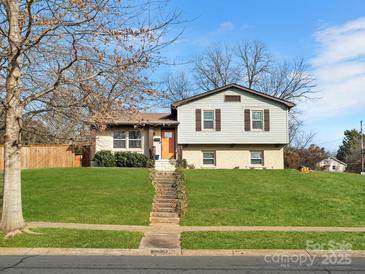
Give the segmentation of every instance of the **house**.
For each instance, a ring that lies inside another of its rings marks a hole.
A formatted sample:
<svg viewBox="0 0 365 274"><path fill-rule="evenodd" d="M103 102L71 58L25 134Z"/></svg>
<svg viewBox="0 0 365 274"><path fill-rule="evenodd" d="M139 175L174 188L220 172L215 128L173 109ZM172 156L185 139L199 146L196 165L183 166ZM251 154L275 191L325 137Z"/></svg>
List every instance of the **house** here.
<svg viewBox="0 0 365 274"><path fill-rule="evenodd" d="M347 164L341 161L334 157L329 157L323 160L318 163L318 167L323 170L331 172L343 172L346 170L347 166Z"/></svg>
<svg viewBox="0 0 365 274"><path fill-rule="evenodd" d="M186 159L187 163L197 168L256 168L279 169L284 168L283 150L288 143L288 112L295 104L236 84L231 84L172 103L170 113L141 113L122 115L111 120L108 124L107 129L101 132L95 132L95 137L92 145L94 151L106 150L117 151L132 151L144 154L156 160Z"/></svg>

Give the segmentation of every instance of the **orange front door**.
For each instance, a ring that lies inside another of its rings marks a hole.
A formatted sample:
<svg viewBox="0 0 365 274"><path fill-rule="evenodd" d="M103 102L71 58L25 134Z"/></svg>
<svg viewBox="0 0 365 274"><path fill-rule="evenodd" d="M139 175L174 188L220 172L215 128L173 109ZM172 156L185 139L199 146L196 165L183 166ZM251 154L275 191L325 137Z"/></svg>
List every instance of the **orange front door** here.
<svg viewBox="0 0 365 274"><path fill-rule="evenodd" d="M162 130L162 136L161 140L162 146L162 159L174 159L175 157L175 134L174 130Z"/></svg>

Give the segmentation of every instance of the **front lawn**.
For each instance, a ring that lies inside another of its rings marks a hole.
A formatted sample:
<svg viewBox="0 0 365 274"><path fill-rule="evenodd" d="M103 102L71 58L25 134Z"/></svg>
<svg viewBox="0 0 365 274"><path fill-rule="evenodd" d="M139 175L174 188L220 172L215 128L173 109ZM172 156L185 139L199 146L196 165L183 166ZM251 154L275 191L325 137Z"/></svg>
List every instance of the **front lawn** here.
<svg viewBox="0 0 365 274"><path fill-rule="evenodd" d="M39 235L32 235L24 233L8 239L4 239L4 235L0 232L0 247L28 247L35 248L39 247L47 248L45 247L60 248L138 248L140 241L144 233L107 231L87 230L59 229L44 229L32 229L32 231L42 233Z"/></svg>
<svg viewBox="0 0 365 274"><path fill-rule="evenodd" d="M324 233L314 232L187 232L182 234L182 248L187 249L305 249L309 248L314 249L342 249L365 250L365 233L335 232L328 232Z"/></svg>
<svg viewBox="0 0 365 274"><path fill-rule="evenodd" d="M35 169L22 171L22 186L23 208L24 216L27 222L34 221L66 222L85 223L116 224L130 224L145 225L149 223L149 215L154 194L153 187L149 180L149 174L148 169L118 168L66 168L64 169Z"/></svg>
<svg viewBox="0 0 365 274"><path fill-rule="evenodd" d="M186 170L185 172L188 195L188 204L187 213L183 218L181 224L186 225L230 225L293 226L365 226L365 177L354 174L340 174L317 172L306 174L293 170Z"/></svg>

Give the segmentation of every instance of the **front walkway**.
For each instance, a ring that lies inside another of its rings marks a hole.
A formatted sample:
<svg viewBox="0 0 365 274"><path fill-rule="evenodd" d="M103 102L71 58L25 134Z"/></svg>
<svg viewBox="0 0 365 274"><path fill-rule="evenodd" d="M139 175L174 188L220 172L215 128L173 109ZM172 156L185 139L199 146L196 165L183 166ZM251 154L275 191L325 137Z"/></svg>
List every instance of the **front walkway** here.
<svg viewBox="0 0 365 274"><path fill-rule="evenodd" d="M143 237L139 246L140 249L157 249L161 248L180 249L180 232L181 230L178 224L157 223L159 224L151 224L145 232Z"/></svg>

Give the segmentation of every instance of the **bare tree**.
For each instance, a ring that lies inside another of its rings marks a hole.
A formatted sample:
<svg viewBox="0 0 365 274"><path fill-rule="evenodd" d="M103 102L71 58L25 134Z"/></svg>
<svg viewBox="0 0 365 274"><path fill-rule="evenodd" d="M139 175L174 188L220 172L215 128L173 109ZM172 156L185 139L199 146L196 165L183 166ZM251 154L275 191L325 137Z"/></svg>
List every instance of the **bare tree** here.
<svg viewBox="0 0 365 274"><path fill-rule="evenodd" d="M267 51L265 46L262 42L256 41L252 43L244 42L238 45L236 51L236 55L238 59L240 69L242 70L244 84L249 88L254 88L261 79L262 76L270 71L271 57Z"/></svg>
<svg viewBox="0 0 365 274"><path fill-rule="evenodd" d="M234 58L232 50L228 48L222 49L218 47L208 49L205 53L204 53L196 58L194 70L195 74L195 81L198 87L203 90L209 90L223 86L232 83L236 83L240 78L239 71L237 67L234 63Z"/></svg>
<svg viewBox="0 0 365 274"><path fill-rule="evenodd" d="M303 59L298 59L291 62L287 62L271 67L268 73L263 74L257 83L259 88L261 91L282 99L298 103L305 100L313 100L317 91L315 90L316 84L315 77L308 72ZM301 118L301 112L297 109L293 109L289 114L289 145L293 147L300 148L308 146L312 141L315 135L313 132L305 132L303 128L303 122Z"/></svg>
<svg viewBox="0 0 365 274"><path fill-rule="evenodd" d="M270 71L264 75L258 81L258 86L261 91L282 99L297 102L304 99L314 99L316 83L314 76L309 73L307 69L303 59L298 59L291 62L284 62L281 64L271 67Z"/></svg>
<svg viewBox="0 0 365 274"><path fill-rule="evenodd" d="M21 137L24 123L29 118L41 121L47 113L68 121L85 119L90 117L101 118L107 111L136 108L137 102L153 93L139 73L152 65L159 63L159 50L175 40L165 38L171 26L177 23L177 13L164 13L165 1L139 1L85 0L5 0L0 3L0 73L4 82L0 83L6 88L0 93L5 119L3 207L0 226L8 237L26 230L22 213L21 194L20 152L22 141Z"/></svg>
<svg viewBox="0 0 365 274"><path fill-rule="evenodd" d="M162 104L166 106L166 107L170 107L170 104L173 102L185 99L193 95L193 87L190 81L184 72L181 72L174 75L170 73L165 77L164 81L164 85L163 89L161 93L161 97Z"/></svg>

